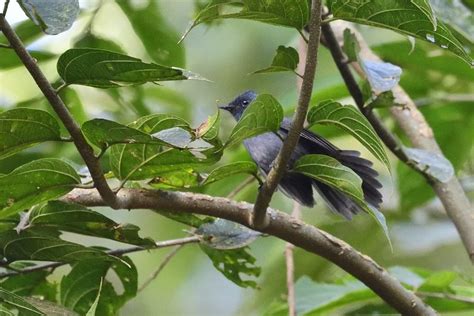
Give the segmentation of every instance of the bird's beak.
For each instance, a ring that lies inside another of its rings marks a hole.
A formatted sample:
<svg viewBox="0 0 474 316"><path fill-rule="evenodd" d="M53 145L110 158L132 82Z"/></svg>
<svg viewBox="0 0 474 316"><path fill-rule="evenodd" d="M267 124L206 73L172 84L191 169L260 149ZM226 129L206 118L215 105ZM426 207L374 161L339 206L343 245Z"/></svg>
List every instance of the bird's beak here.
<svg viewBox="0 0 474 316"><path fill-rule="evenodd" d="M225 105L218 106L219 109L224 109L222 110L230 111L232 107L227 104Z"/></svg>

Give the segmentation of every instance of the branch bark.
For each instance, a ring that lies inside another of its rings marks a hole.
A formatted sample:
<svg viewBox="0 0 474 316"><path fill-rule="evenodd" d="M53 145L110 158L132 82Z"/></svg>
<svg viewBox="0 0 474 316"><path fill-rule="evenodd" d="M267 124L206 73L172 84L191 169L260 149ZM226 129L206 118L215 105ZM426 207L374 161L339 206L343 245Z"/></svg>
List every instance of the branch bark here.
<svg viewBox="0 0 474 316"><path fill-rule="evenodd" d="M267 226L256 230L279 238L301 248L325 258L337 265L364 283L396 310L405 315L436 315L435 311L410 291L406 289L384 269L371 259L355 250L349 245L329 234L277 210L267 209ZM186 192L156 191L141 189L123 189L116 195L120 205L126 209L141 209L164 210L179 213L194 213L227 219L252 228L251 215L255 206L248 203L232 201L226 198L214 197L206 195ZM107 206L96 190L75 189L63 198L64 201L76 203L86 206Z"/></svg>
<svg viewBox="0 0 474 316"><path fill-rule="evenodd" d="M288 135L284 142L276 159L265 181L261 187L256 200L252 221L254 227L261 228L268 224L265 222L266 216L266 210L277 187L282 177L285 172L291 155L297 143L304 124L312 93L314 79L317 65L319 44L321 31L321 8L322 10L321 0L313 0L311 7L311 15L309 23L309 37L306 61L304 71L303 80L298 103Z"/></svg>
<svg viewBox="0 0 474 316"><path fill-rule="evenodd" d="M399 142L374 113L368 109L363 107L363 98L359 87L347 64L343 62L344 56L338 43L342 41L344 28L348 28L356 34L361 49L360 56L364 59L380 61L379 57L373 53L360 34L349 23L338 21L331 24L335 26L334 34L329 24L323 25L322 30L332 55L350 92L356 103L372 125L386 145L401 161L412 167L408 158L401 149ZM456 227L472 263L474 263L474 210L458 179L454 176L447 182L441 182L428 176L420 170L412 168L425 176L443 205L448 215ZM393 93L398 102L403 103L404 107L390 107L392 116L411 141L413 146L436 154L443 155L441 150L434 137L432 129L407 93L398 85L393 89ZM359 67L353 67L363 76Z"/></svg>
<svg viewBox="0 0 474 316"><path fill-rule="evenodd" d="M4 14L0 14L0 29L4 34L11 46L33 78L38 86L57 114L70 134L77 149L87 166L94 182L95 186L109 206L113 208L117 208L115 195L108 185L97 157L95 157L93 149L87 142L80 128L73 118L62 100L51 85L38 66L36 62L28 52L18 36L11 27L5 18Z"/></svg>
<svg viewBox="0 0 474 316"><path fill-rule="evenodd" d="M190 243L196 243L200 241L197 236L187 237L178 239L168 240L160 242L156 242L154 246L150 247L133 246L131 247L118 249L107 251L107 254L115 256L122 256L131 253L141 251L157 249L175 246L183 246ZM6 277L17 275L30 273L36 271L48 269L53 269L70 263L68 262L54 262L52 263L42 264L29 267L19 270L8 271L0 274L0 279Z"/></svg>

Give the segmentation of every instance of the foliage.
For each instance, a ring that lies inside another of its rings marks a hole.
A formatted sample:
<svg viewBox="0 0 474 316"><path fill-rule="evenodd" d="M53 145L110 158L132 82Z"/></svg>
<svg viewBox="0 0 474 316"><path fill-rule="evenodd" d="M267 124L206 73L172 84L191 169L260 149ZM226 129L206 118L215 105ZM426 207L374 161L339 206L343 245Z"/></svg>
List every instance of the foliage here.
<svg viewBox="0 0 474 316"><path fill-rule="evenodd" d="M214 196L222 196L234 190L242 173L258 177L257 166L239 151L242 141L253 136L278 130L289 103L295 104L294 75L283 90L258 84L267 77L284 78L286 72L294 73L300 61L297 50L291 46L309 21L310 1L224 0L196 1L197 12L179 44L177 23L162 2L119 0L91 8L88 4L80 13L78 0L61 0L54 6L43 0L22 0L18 3L29 18L13 26L15 31L43 70L55 61L56 73L48 74L88 142L94 148L113 190L128 186L133 188L206 192ZM113 250L125 244L140 250L155 247L145 220L132 225L122 216L60 200L75 188L91 187L93 183L59 118L44 101L42 95L32 93L9 104L0 103L0 314L41 315L59 313L66 315L117 315L138 293L139 274L143 263L134 257L114 254ZM469 50L472 46L472 3L466 1L461 10L458 1L334 1L326 1L331 12L325 23L339 19L386 29L419 39L409 55L409 44L398 37L375 48L385 62L375 62L360 59L357 38L347 30L344 34L344 51L350 61L358 63L365 76L363 80L365 106L377 110L383 118L392 106L403 107L403 100L395 100L391 89L399 82L418 103L449 161L410 148L408 143L404 149L412 163L440 181L445 181L454 174L472 178L474 120L472 55ZM433 194L423 177L388 155L375 130L357 108L347 104L348 93L340 78L326 69L329 59L317 66L326 76L317 82L307 120L310 128L325 135L345 136L341 142L356 140L388 170L395 166L395 194L400 199L385 216L364 203L360 176L330 157L322 155L306 155L296 162L293 171L305 174L345 192L376 219L382 230L377 230L363 218L339 225L318 215L318 225L342 237L384 263L393 264L386 242L377 238L381 232L388 237L390 226L406 228L413 224L414 209L433 199ZM287 303L273 298L284 292L283 271L280 266L281 244L276 255L252 243L262 235L242 226L224 220L158 210L159 239L184 227L189 233L200 238L199 247L221 274L239 287L262 288L253 295L256 301L273 300L265 315L287 315ZM303 275L296 284L297 309L300 315L315 315L323 313L387 313L393 311L360 282L334 271L334 267L312 262L302 266ZM227 122L218 111L206 118L195 89L192 102L181 92L190 87L204 91L204 78L186 69L197 69L217 82L235 65L245 73L260 74L239 79L259 86L262 91L231 130L227 130ZM431 271L415 268L393 267L389 272L441 313L472 310L472 284L453 271ZM228 19L232 19L229 41L239 41L237 34L244 33L252 45L242 50L248 64L237 54L223 58L220 52L228 43L221 38L220 47L205 47L206 62L187 62L188 56L202 48L192 36L204 39L198 30ZM23 83L18 75L23 65L13 50L4 48L8 40L0 34L0 75L6 73L21 90ZM126 32L118 35L104 27L103 14L116 25L129 25L135 45L129 45ZM42 35L63 33L71 42L51 50L37 39L57 45L59 40ZM423 265L430 260L418 254L399 260L408 265ZM274 35L254 39L246 27L262 28ZM59 271L51 267L42 269L42 260L70 267ZM391 232L395 255L402 246L395 229ZM446 218L421 210L431 221L446 222ZM243 190L238 197L252 201L254 196ZM451 268L451 262L437 261L433 266ZM192 257L185 262L190 271L197 257ZM284 39L282 27L292 34L290 39ZM29 274L15 274L16 270L30 270ZM461 11L471 15L457 19ZM225 70L217 57L225 59ZM285 208L286 204L278 200L278 207ZM109 16L109 9L121 14ZM393 126L393 133L400 135L398 128ZM81 34L72 39L73 30ZM187 79L202 80L195 84ZM81 18L85 23L72 23Z"/></svg>

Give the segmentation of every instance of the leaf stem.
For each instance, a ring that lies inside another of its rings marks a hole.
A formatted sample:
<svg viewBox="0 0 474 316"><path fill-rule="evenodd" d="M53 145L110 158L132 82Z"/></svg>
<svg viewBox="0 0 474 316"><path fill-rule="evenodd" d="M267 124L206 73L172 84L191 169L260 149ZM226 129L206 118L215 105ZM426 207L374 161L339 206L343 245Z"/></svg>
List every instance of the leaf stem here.
<svg viewBox="0 0 474 316"><path fill-rule="evenodd" d="M252 175L248 177L242 182L233 190L226 196L227 198L232 199L241 191L248 185L252 183L255 179L258 179L258 176Z"/></svg>
<svg viewBox="0 0 474 316"><path fill-rule="evenodd" d="M42 72L35 61L28 52L17 35L6 20L4 14L0 14L0 29L8 40L10 44L33 78L38 86L57 114L70 134L78 151L82 157L88 168L94 181L96 187L106 202L113 208L118 208L116 197L114 193L110 188L103 174L102 169L98 160L95 156L92 148L87 142L79 126L76 122L63 102Z"/></svg>
<svg viewBox="0 0 474 316"><path fill-rule="evenodd" d="M309 37L306 60L301 90L296 111L294 115L288 135L283 144L264 183L261 187L255 203L254 212L252 219L253 225L258 228L265 227L268 223L268 218L266 215L266 210L277 187L279 182L287 168L290 157L297 143L304 124L312 93L313 85L317 64L321 30L321 15L322 7L321 0L313 0L311 7L311 15L309 23Z"/></svg>
<svg viewBox="0 0 474 316"><path fill-rule="evenodd" d="M309 41L305 34L304 34L303 30L299 29L298 30L298 31L302 38L307 44Z"/></svg>

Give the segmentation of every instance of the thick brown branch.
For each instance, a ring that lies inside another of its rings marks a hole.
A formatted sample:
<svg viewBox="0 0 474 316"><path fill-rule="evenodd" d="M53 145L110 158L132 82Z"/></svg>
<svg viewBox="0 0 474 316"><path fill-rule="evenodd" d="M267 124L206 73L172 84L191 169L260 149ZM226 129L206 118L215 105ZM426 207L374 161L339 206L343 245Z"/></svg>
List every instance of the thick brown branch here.
<svg viewBox="0 0 474 316"><path fill-rule="evenodd" d="M279 238L327 259L351 274L364 283L396 310L405 315L437 315L434 311L411 292L406 289L384 269L368 257L360 253L344 242L315 227L276 210L268 209L268 226L256 230ZM222 218L236 222L252 228L251 217L254 205L206 195L186 192L156 191L132 189L122 189L117 196L120 205L126 209L144 209L165 210L178 213L182 212L199 214ZM77 203L86 206L102 206L106 205L96 190L75 189L64 198L65 201Z"/></svg>
<svg viewBox="0 0 474 316"><path fill-rule="evenodd" d="M86 140L82 133L80 128L69 112L66 106L51 85L38 66L36 62L27 51L19 38L6 20L4 15L0 13L0 29L3 33L18 56L23 63L50 104L59 117L70 134L76 147L87 166L96 187L110 207L117 208L115 196L104 178L102 169L98 160L95 156L93 150Z"/></svg>
<svg viewBox="0 0 474 316"><path fill-rule="evenodd" d="M400 160L412 167L408 159L401 149L395 137L371 111L362 107L363 103L362 94L347 64L343 62L344 57L337 39L342 39L344 29L349 28L357 35L361 50L360 55L363 59L380 60L370 49L359 33L349 24L339 21L333 23L336 35L332 32L331 25L323 25L322 29L326 42L350 92L356 103L361 109L386 145ZM455 175L447 182L441 182L429 177L420 170L413 168L425 176L443 204L448 215L455 225L471 260L474 264L474 210ZM410 140L414 147L426 150L436 154L443 155L435 139L431 128L408 94L400 86L396 86L393 90L394 97L405 105L401 107L391 107L391 114ZM361 71L359 67L354 67L356 71Z"/></svg>
<svg viewBox="0 0 474 316"><path fill-rule="evenodd" d="M107 251L107 254L119 257L131 253L141 251L156 249L164 248L174 246L178 246L187 244L191 243L195 243L199 242L199 238L195 236L190 236L192 237L187 237L178 239L168 240L160 242L156 242L154 246L148 247L134 246L126 248L118 249ZM25 268L21 270L14 270L5 272L0 274L0 278L29 273L36 271L48 269L53 269L70 263L66 262L54 262L52 263L42 264L29 267Z"/></svg>
<svg viewBox="0 0 474 316"><path fill-rule="evenodd" d="M278 155L274 162L265 182L261 187L255 203L255 207L252 219L253 226L262 228L266 225L266 210L277 187L282 177L286 170L291 155L297 143L304 124L312 93L314 79L318 57L318 51L321 29L321 0L312 0L311 15L309 23L309 37L307 53L302 85L298 103L288 135L284 142Z"/></svg>

